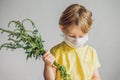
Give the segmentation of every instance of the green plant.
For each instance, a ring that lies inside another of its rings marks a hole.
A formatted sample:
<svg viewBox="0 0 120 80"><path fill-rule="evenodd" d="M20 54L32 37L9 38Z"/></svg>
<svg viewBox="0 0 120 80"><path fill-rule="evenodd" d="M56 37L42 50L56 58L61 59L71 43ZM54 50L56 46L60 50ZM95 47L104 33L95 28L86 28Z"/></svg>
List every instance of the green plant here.
<svg viewBox="0 0 120 80"><path fill-rule="evenodd" d="M15 27L16 28L12 31L1 28L0 27L1 33L7 32L6 33L10 34L8 35L8 39L9 43L5 43L0 46L0 50L1 49L4 47L6 47L8 49L12 49L12 50L20 48L24 49L26 54L27 54L26 60L27 59L32 57L32 56L36 59L38 59L42 54L43 56L45 52L43 44L43 41L40 34L39 34L38 30L35 26L34 22L30 19L23 19L25 20L20 21L22 22L13 20L8 23L8 27L12 26L11 25ZM60 66L55 60L54 63L54 64L60 72L60 74L63 79L64 80L71 80L70 77L70 76L67 72L64 66ZM31 23L33 28L34 29L30 30L25 29L24 22L27 21ZM13 24L15 25L12 25Z"/></svg>

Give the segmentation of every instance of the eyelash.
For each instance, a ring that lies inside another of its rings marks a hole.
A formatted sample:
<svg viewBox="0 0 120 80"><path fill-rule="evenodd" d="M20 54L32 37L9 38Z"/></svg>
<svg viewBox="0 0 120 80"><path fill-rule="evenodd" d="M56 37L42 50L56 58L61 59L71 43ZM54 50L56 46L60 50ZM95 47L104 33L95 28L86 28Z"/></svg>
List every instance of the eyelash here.
<svg viewBox="0 0 120 80"><path fill-rule="evenodd" d="M75 36L71 36L69 37L76 38ZM82 38L82 36L78 37L81 38Z"/></svg>
<svg viewBox="0 0 120 80"><path fill-rule="evenodd" d="M69 37L75 38L75 36L71 36Z"/></svg>

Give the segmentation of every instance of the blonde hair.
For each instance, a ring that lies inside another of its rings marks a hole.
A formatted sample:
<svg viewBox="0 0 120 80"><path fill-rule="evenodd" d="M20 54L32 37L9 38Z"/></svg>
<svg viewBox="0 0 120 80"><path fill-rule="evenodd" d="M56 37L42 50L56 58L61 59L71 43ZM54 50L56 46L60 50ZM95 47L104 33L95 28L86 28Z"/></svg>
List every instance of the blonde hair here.
<svg viewBox="0 0 120 80"><path fill-rule="evenodd" d="M60 18L59 23L61 25L65 28L69 27L71 25L76 25L80 27L83 33L88 33L91 27L92 21L93 23L91 16L92 18L92 13L83 6L78 4L73 4L71 5L65 9L65 10L62 14Z"/></svg>

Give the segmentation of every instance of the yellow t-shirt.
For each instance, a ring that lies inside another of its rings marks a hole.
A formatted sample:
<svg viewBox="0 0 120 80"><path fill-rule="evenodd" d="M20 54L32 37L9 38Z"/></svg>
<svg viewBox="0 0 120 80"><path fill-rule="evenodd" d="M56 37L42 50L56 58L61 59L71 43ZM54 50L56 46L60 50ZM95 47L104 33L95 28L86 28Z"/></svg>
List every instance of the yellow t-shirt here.
<svg viewBox="0 0 120 80"><path fill-rule="evenodd" d="M63 41L63 42L57 45L51 49L51 53L55 56L56 60L56 62L63 66L65 66L68 74L70 74L71 80L91 80L92 75L95 69L96 70L99 66L100 68L100 63L99 63L95 49L87 45L84 46L86 47L80 48L73 48L68 45ZM56 80L63 80L60 78L60 74L58 70L57 69Z"/></svg>

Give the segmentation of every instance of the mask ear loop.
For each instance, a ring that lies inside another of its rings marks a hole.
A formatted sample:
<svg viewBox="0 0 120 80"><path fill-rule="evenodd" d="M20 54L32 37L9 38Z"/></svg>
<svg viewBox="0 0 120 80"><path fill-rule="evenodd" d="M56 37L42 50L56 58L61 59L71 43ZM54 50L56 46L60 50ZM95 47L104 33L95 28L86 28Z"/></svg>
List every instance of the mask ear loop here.
<svg viewBox="0 0 120 80"><path fill-rule="evenodd" d="M84 42L84 46L86 46L86 42L88 41L88 35L87 33L84 37L85 37L86 41ZM87 38L87 39L86 39L86 38Z"/></svg>

